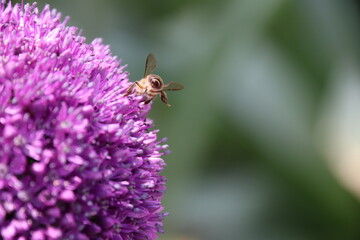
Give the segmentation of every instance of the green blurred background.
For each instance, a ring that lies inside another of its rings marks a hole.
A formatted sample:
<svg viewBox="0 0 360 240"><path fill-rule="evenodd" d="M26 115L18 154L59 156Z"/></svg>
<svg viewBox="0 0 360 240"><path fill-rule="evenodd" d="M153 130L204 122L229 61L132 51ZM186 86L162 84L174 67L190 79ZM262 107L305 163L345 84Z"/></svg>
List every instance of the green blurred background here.
<svg viewBox="0 0 360 240"><path fill-rule="evenodd" d="M360 5L358 1L314 0L293 1L287 0L136 0L60 0L38 1L41 9L46 2L71 18L69 24L79 27L89 42L98 37L111 46L111 52L126 64L132 81L140 79L143 75L145 58L150 51L157 56L158 64L156 72L166 81L176 81L186 86L182 92L169 92L170 109L157 98L149 115L160 130L160 137L167 137L173 154L164 157L167 165L164 173L168 179L164 205L170 213L165 222L165 233L160 240L217 240L224 239L265 240L360 239L360 207L359 203L360 175L360 98L359 41Z"/></svg>

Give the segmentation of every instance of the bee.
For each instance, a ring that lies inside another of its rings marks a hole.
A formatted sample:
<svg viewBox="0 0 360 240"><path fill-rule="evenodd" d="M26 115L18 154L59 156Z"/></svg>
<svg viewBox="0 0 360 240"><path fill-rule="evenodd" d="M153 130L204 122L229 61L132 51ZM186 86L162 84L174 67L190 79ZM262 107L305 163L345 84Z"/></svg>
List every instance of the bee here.
<svg viewBox="0 0 360 240"><path fill-rule="evenodd" d="M168 107L172 106L168 103L168 98L165 91L176 91L180 90L184 88L181 84L173 82L168 82L170 83L165 84L160 76L152 74L153 70L157 67L157 62L154 54L150 53L147 57L146 61L145 68L144 78L131 84L127 90L124 96L131 94L134 88L137 95L143 95L144 97L145 104L147 104L157 97L156 96L160 94L162 100Z"/></svg>

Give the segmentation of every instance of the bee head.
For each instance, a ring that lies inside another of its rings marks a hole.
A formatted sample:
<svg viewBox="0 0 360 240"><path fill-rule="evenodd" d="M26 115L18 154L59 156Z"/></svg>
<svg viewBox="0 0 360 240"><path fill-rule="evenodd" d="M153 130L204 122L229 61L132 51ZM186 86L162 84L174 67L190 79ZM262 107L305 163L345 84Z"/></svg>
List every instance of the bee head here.
<svg viewBox="0 0 360 240"><path fill-rule="evenodd" d="M159 76L152 74L151 73L148 77L148 80L152 88L160 90L163 86L163 80Z"/></svg>

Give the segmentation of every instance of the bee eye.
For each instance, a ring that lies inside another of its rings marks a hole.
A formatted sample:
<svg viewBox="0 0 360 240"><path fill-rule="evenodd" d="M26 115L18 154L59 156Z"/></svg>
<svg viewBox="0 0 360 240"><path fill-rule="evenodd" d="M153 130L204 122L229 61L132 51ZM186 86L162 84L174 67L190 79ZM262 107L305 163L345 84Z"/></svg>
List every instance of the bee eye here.
<svg viewBox="0 0 360 240"><path fill-rule="evenodd" d="M161 87L161 83L159 79L154 78L153 77L150 81L152 87L158 89L162 88Z"/></svg>

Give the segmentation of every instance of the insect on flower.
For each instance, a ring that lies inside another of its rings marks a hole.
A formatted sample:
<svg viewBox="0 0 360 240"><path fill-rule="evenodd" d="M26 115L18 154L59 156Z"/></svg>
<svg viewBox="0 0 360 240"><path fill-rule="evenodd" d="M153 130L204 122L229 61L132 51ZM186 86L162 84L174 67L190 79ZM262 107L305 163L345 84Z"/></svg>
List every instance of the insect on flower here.
<svg viewBox="0 0 360 240"><path fill-rule="evenodd" d="M109 46L103 44L100 39L95 39L90 43L86 43L86 39L75 26L67 26L68 18L62 19L61 14L47 4L42 11L36 7L36 3L13 4L11 0L0 0L0 240L62 240L107 240L111 239L136 240L142 239L153 240L157 238L158 233L163 233L163 220L168 213L163 212L162 200L166 187L166 177L161 175L165 164L162 156L169 153L163 143L166 139L158 140L157 130L147 117L150 107L141 108L141 114L131 114L132 110L139 108L139 101L127 101L123 94L129 87L128 75L118 61L112 54Z"/></svg>
<svg viewBox="0 0 360 240"><path fill-rule="evenodd" d="M161 95L161 99L168 107L172 106L168 103L167 95L165 91L176 91L181 90L184 88L181 84L174 82L170 82L165 84L160 76L151 73L156 68L157 64L156 58L155 58L154 54L150 53L147 57L146 61L145 68L144 78L131 84L131 85L127 90L124 96L127 96L132 93L134 87L137 95L142 95L146 98L144 100L146 105L150 102L159 94Z"/></svg>

